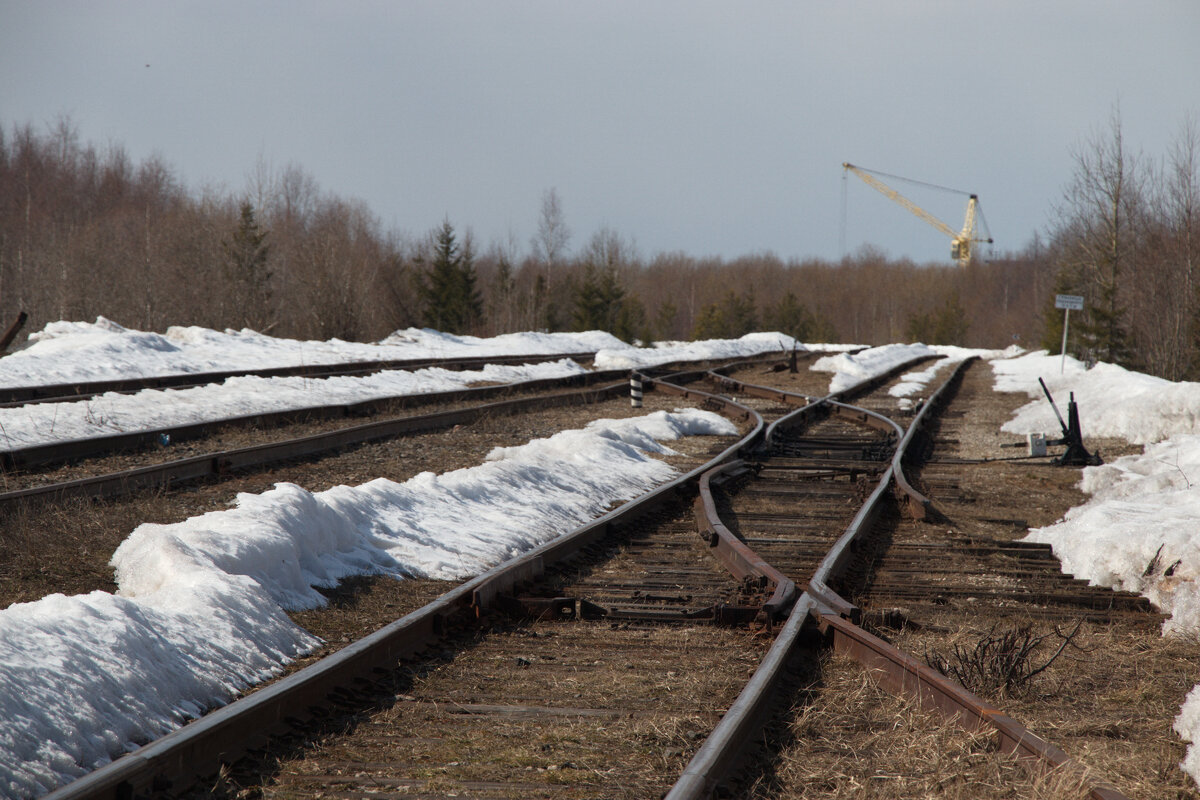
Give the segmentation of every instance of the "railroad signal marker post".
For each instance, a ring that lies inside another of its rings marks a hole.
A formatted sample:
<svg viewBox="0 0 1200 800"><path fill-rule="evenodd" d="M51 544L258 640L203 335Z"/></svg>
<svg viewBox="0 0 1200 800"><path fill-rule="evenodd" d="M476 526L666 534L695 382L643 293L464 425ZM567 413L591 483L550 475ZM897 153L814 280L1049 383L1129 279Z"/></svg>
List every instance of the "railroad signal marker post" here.
<svg viewBox="0 0 1200 800"><path fill-rule="evenodd" d="M1084 298L1081 296L1058 294L1057 293L1055 307L1064 310L1064 326L1061 350L1060 371L1061 375L1065 369L1065 352L1067 344L1067 339L1069 327L1069 314L1071 310L1081 311L1083 308Z"/></svg>

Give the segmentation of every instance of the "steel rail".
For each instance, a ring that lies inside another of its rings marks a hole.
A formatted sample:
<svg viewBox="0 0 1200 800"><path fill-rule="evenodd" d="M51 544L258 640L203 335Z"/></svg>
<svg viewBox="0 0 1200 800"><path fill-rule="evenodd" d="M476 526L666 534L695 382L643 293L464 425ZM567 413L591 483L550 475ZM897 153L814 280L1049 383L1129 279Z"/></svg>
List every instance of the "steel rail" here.
<svg viewBox="0 0 1200 800"><path fill-rule="evenodd" d="M788 617L759 666L733 704L704 742L666 795L664 800L709 800L718 796L719 787L733 771L741 759L745 744L755 738L763 727L782 682L789 672L788 667L817 602L807 593L803 593L795 603Z"/></svg>
<svg viewBox="0 0 1200 800"><path fill-rule="evenodd" d="M165 439L177 443L207 436L220 429L260 425L281 425L320 419L335 419L367 415L397 406L411 407L453 402L475 402L482 399L515 393L578 385L588 386L629 376L629 370L614 369L554 378L536 379L514 383L429 393L397 395L349 403L341 403L239 416L137 432L116 434L37 445L0 451L0 472L51 466L109 453L133 451L158 446ZM667 364L641 370L648 376L669 372L679 365ZM705 373L701 371L695 372L670 373L682 379L693 380ZM773 359L775 354L767 354L764 358Z"/></svg>
<svg viewBox="0 0 1200 800"><path fill-rule="evenodd" d="M86 381L30 386L0 387L0 407L39 403L75 401L110 392L127 393L148 389L185 388L221 382L234 377L330 377L372 373L389 370L412 370L438 367L449 370L465 370L490 364L502 365L543 363L565 359L584 361L594 359L595 352L575 352L557 354L476 356L441 359L432 358L371 361L336 362L327 364L307 364L255 369L241 369L196 373L188 373L95 381Z"/></svg>
<svg viewBox="0 0 1200 800"><path fill-rule="evenodd" d="M945 358L939 355L915 356L879 374L866 379L844 389L828 393L822 397L810 396L739 380L724 374L740 367L742 362L737 362L707 371L710 379L723 389L747 395L794 405L814 404L821 399L843 400L872 391L903 372L928 361Z"/></svg>
<svg viewBox="0 0 1200 800"><path fill-rule="evenodd" d="M627 393L629 384L622 382L605 386L549 395L509 399L459 409L409 417L393 418L286 440L216 452L118 472L0 493L0 508L24 501L39 500L60 500L71 497L117 498L148 488L168 488L225 475L233 471L251 469L291 459L308 457L338 450L345 447L471 423L490 414L511 414L553 407L598 402Z"/></svg>
<svg viewBox="0 0 1200 800"><path fill-rule="evenodd" d="M704 742L666 796L664 800L708 800L718 796L719 789L739 762L746 743L753 740L764 726L774 698L788 672L787 667L802 640L802 634L813 615L827 611L835 615L856 611L855 607L835 595L829 598L812 591L811 584L795 599L787 618L759 667L733 704ZM812 416L836 406L824 398L808 404L775 421L785 423L784 427L792 427L809 422ZM713 503L705 509L708 517L699 524L712 528L723 528ZM864 409L852 409L862 413L851 416L860 420L869 419L878 426L885 418ZM873 496L880 496L890 481L890 467ZM774 432L783 429L773 424L770 430ZM840 405L849 412L853 407Z"/></svg>
<svg viewBox="0 0 1200 800"><path fill-rule="evenodd" d="M878 519L883 509L883 500L889 493L894 480L895 470L894 461L883 471L874 489L840 537L826 554L808 581L807 593L813 596L820 606L840 616L849 618L856 623L861 619L861 609L841 597L828 586L829 581L841 576L843 570L854 556L853 543L866 534Z"/></svg>
<svg viewBox="0 0 1200 800"><path fill-rule="evenodd" d="M971 361L964 361L958 365L951 375L930 398L934 402L926 403L906 431L893 421L864 409L855 409L830 400L832 407L845 409L844 413L853 415L863 412L871 416L877 427L889 426L898 433L898 442L891 463L881 476L876 488L842 535L826 555L809 580L809 590L830 609L839 610L842 616L848 616L856 623L860 615L859 611L829 588L828 581L840 578L845 567L853 556L853 543L868 532L882 511L884 497L893 481L904 494L908 504L928 509L929 499L912 487L904 473L903 466L916 431L928 423L929 408L940 407L944 404L946 388L959 380ZM847 607L853 610L848 614L843 610Z"/></svg>
<svg viewBox="0 0 1200 800"><path fill-rule="evenodd" d="M558 378L545 378L500 385L479 387L432 393L397 395L349 403L341 403L230 417L178 426L65 441L0 451L0 472L61 464L102 454L131 451L149 447L157 447L164 438L177 443L207 436L220 429L258 425L280 425L318 419L333 419L359 417L397 406L420 406L454 402L470 402L515 393L578 385L588 386L621 378L628 374L624 369L585 373Z"/></svg>
<svg viewBox="0 0 1200 800"><path fill-rule="evenodd" d="M906 435L875 491L810 579L808 591L819 601L815 615L821 632L830 638L835 651L849 654L865 666L882 673L884 684L893 690L903 692L932 707L957 724L973 730L992 729L997 737L997 743L1003 751L1056 768L1077 763L1060 749L1039 737L959 685L950 681L934 670L858 627L855 613L848 616L836 610L841 605L852 606L829 587L828 581L837 578L850 559L854 541L866 535L880 513L887 483L903 475L901 465L915 436ZM928 409L944 405L949 387L959 382L970 362L964 360L930 398L909 428L910 433L928 423ZM1126 796L1109 785L1097 784L1089 789L1089 796L1097 800L1120 800Z"/></svg>
<svg viewBox="0 0 1200 800"><path fill-rule="evenodd" d="M862 612L827 586L847 564L853 543L867 533L877 518L890 487L903 472L901 465L914 436L902 436L891 461L869 498L812 575L759 669L686 767L680 778L666 796L667 800L707 800L714 797L739 760L743 744L757 735L784 676L784 667L800 641L805 624L812 620L836 652L848 654L867 668L882 674L881 683L891 691L901 692L940 712L945 718L970 730L993 730L1000 750L1051 768L1080 767L1067 753L1027 730L1024 726L926 665L861 629L856 623ZM944 405L947 387L959 381L969 362L963 362L939 388L909 427L909 432L928 423L927 409ZM1099 783L1088 788L1092 800L1129 800L1111 784Z"/></svg>
<svg viewBox="0 0 1200 800"><path fill-rule="evenodd" d="M548 564L572 558L583 548L635 520L693 490L701 475L713 466L735 457L742 449L753 447L763 434L764 422L757 412L726 398L655 380L655 388L704 401L706 406L736 420L753 422L751 430L706 463L575 530L554 539L459 586L420 609L351 644L328 657L210 713L46 795L44 800L119 800L147 790L162 795L176 782L223 762L229 762L255 745L257 740L282 727L343 687L394 667L398 660L414 654L437 638L453 619L480 615L517 586L540 576Z"/></svg>
<svg viewBox="0 0 1200 800"><path fill-rule="evenodd" d="M749 471L745 462L739 459L711 468L700 477L699 492L694 502L694 515L701 537L707 540L713 554L737 579L754 581L763 589L771 588L772 594L763 605L761 613L764 622L770 626L790 610L796 598L796 584L743 542L721 522L712 493L712 481L724 478L729 478Z"/></svg>
<svg viewBox="0 0 1200 800"><path fill-rule="evenodd" d="M879 676L881 684L891 691L912 697L925 707L932 707L944 717L966 729L977 731L990 730L995 733L997 745L1001 751L1054 769L1075 768L1082 774L1082 766L1059 748L1031 732L1018 722L936 671L832 612L818 608L815 612L821 631L829 640L835 652L847 654ZM1112 784L1099 783L1090 787L1088 796L1094 800L1130 800Z"/></svg>
<svg viewBox="0 0 1200 800"><path fill-rule="evenodd" d="M893 459L894 473L898 484L905 496L904 508L913 519L924 521L928 520L932 513L932 502L910 484L903 468L903 462L911 457L910 447L918 436L923 434L931 419L931 408L940 410L947 404L951 388L960 384L963 376L970 365L979 360L979 356L971 356L958 364L948 379L941 384L921 405L907 429Z"/></svg>
<svg viewBox="0 0 1200 800"><path fill-rule="evenodd" d="M773 623L792 607L796 596L796 583L767 562L730 531L720 520L711 491L713 481L747 469L744 461L739 460L714 467L702 476L694 506L694 514L701 536L709 541L715 555L736 578L756 580L763 588L773 588L772 597L762 606L765 622ZM883 416L864 409L857 409L830 401L829 397L870 391L915 364L927 361L930 357L921 357L906 362L878 375L814 402L805 395L738 381L723 374L739 367L738 363L704 373L721 388L789 404L802 404L800 408L771 423L764 434L764 442L769 442L782 428L809 424L814 416L829 410L894 434L899 438L900 428ZM849 611L849 604L839 607Z"/></svg>

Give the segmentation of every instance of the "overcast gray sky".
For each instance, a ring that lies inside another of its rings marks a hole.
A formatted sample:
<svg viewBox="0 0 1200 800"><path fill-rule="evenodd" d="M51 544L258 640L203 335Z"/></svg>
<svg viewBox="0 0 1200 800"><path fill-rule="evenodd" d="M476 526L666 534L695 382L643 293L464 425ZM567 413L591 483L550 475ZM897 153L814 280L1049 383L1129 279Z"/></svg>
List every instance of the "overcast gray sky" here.
<svg viewBox="0 0 1200 800"><path fill-rule="evenodd" d="M883 0L800 2L613 1L465 2L250 2L140 2L0 0L0 125L32 123L43 131L64 113L75 122L84 142L122 144L136 161L157 154L194 190L206 184L241 193L260 158L277 169L298 164L327 191L365 201L385 227L420 236L447 217L459 229L471 228L480 248L511 235L527 251L546 189L557 190L577 250L603 225L634 241L643 257L666 251L727 257L770 250L783 258L840 258L842 161L977 193L999 250L1022 248L1047 222L1072 171L1071 151L1105 127L1118 105L1128 146L1151 159L1161 158L1186 117L1200 117L1200 3L1195 0ZM949 247L942 235L851 177L847 190L846 244L850 253L867 241L894 257L946 261ZM895 186L956 229L962 224L965 197Z"/></svg>

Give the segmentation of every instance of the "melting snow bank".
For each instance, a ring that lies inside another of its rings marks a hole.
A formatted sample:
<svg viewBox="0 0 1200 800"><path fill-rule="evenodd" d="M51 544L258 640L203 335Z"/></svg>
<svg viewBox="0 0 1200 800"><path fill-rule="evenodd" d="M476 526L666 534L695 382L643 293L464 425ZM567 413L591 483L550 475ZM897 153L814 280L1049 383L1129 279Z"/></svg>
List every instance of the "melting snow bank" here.
<svg viewBox="0 0 1200 800"><path fill-rule="evenodd" d="M829 372L834 373L830 383L829 393L839 392L860 382L877 376L909 360L923 356L934 356L938 354L934 349L923 344L891 344L862 350L856 353L841 353L820 358L809 368L814 371Z"/></svg>
<svg viewBox="0 0 1200 800"><path fill-rule="evenodd" d="M691 342L656 342L651 348L636 348L625 346L618 349L607 349L598 351L594 362L595 368L601 370L642 368L674 362L744 358L771 352L788 353L795 347L801 351L853 349L854 345L803 344L787 334L775 332L758 332L747 334L738 339L706 340Z"/></svg>
<svg viewBox="0 0 1200 800"><path fill-rule="evenodd" d="M1200 513L1200 435L1187 433L1147 447L1143 454L1123 457L1110 464L1084 469L1080 488L1092 495L1086 504L1069 510L1061 522L1031 531L1026 539L1050 544L1062 562L1064 571L1100 584L1144 595L1170 617L1163 625L1163 635L1200 636L1200 543L1195 532ZM1200 688L1193 688L1175 721L1174 730L1190 744L1182 767L1196 782L1200 780Z"/></svg>
<svg viewBox="0 0 1200 800"><path fill-rule="evenodd" d="M1027 540L1051 544L1065 571L1097 584L1142 594L1170 617L1164 624L1164 632L1200 636L1200 541L1196 537L1196 523L1200 516L1200 435L1188 434L1146 447L1144 454L1122 457L1111 463L1083 469L1080 488L1091 496L1087 502L1068 511L1059 523L1030 531Z"/></svg>
<svg viewBox="0 0 1200 800"><path fill-rule="evenodd" d="M899 398L898 406L903 409L911 408L914 404L911 398L922 392L943 368L958 364L971 357L979 357L985 359L1001 358L1009 351L1003 351L968 349L954 346L932 346L933 352L944 357L933 362L925 369L903 374L899 382L888 390L889 395ZM902 363L902 358L898 363Z"/></svg>
<svg viewBox="0 0 1200 800"><path fill-rule="evenodd" d="M131 394L108 393L83 401L0 408L0 450L10 450L55 442L171 427L260 413L277 412L324 405L345 404L380 398L458 390L478 382L507 383L571 376L588 372L573 361L566 359L556 362L517 366L489 365L477 371L453 371L437 368L410 371L389 370L362 377L344 376L317 379L298 377L267 378L252 376L230 378L221 383L184 389L146 390Z"/></svg>
<svg viewBox="0 0 1200 800"><path fill-rule="evenodd" d="M735 435L736 426L711 412L685 409L620 420L602 420L521 446L495 449L484 464L439 475L425 472L401 484L380 478L358 487L339 486L316 494L286 483L260 495L240 494L233 509L209 513L172 525L143 523L113 554L118 594L56 595L0 610L0 789L5 797L24 798L47 792L231 699L247 687L280 672L285 663L317 647L318 641L289 620L284 611L322 606L326 600L312 587L330 587L347 576L369 574L463 580L565 533L674 475L676 470L646 453L673 454L660 443L688 435Z"/></svg>
<svg viewBox="0 0 1200 800"><path fill-rule="evenodd" d="M1074 393L1079 409L1084 437L1095 436L1122 438L1134 444L1149 444L1171 436L1194 432L1200 419L1200 383L1174 382L1100 362L1090 369L1068 355L1064 364L1060 357L1038 351L1015 359L991 362L996 375L996 391L1026 392L1033 400L1018 410L1013 419L1001 427L1003 431L1020 434L1045 432L1054 436L1059 435L1060 426L1038 383L1038 377L1043 379L1065 419L1070 392Z"/></svg>
<svg viewBox="0 0 1200 800"><path fill-rule="evenodd" d="M133 330L101 317L95 323L58 321L29 336L29 346L0 359L0 386L15 387L169 375L348 362L507 355L526 355L583 352L629 347L612 335L601 331L577 333L512 333L485 339L414 328L396 332L376 344L339 341L309 341L275 338L248 329L219 331L198 327L169 327L165 334Z"/></svg>
<svg viewBox="0 0 1200 800"><path fill-rule="evenodd" d="M1144 452L1083 470L1080 488L1091 496L1086 503L1068 511L1059 523L1030 531L1026 539L1050 544L1067 572L1095 583L1142 594L1170 617L1163 625L1163 635L1200 636L1200 540L1196 535L1196 522L1200 517L1200 434L1195 433L1200 415L1200 384L1165 380L1102 363L1090 369L1070 357L1064 361L1043 351L1013 359L992 361L998 391L1024 391L1034 400L1020 409L1002 429L1011 433L1057 432L1060 427L1036 380L1043 378L1064 415L1070 391L1075 393L1084 436L1110 436L1145 445ZM1193 688L1175 721L1174 730L1190 744L1182 768L1200 783L1200 688Z"/></svg>

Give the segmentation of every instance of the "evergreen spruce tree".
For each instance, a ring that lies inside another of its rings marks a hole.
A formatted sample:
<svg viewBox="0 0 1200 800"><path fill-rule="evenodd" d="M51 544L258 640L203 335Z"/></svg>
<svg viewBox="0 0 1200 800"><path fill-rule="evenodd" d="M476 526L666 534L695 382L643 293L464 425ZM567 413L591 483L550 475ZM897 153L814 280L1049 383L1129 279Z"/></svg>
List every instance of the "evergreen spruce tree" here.
<svg viewBox="0 0 1200 800"><path fill-rule="evenodd" d="M725 338L728 327L722 307L715 303L704 305L697 318L693 327L692 336L693 340L701 340Z"/></svg>
<svg viewBox="0 0 1200 800"><path fill-rule="evenodd" d="M753 331L757 328L757 312L752 294L738 295L729 290L719 304L709 304L702 309L693 328L693 339L736 338Z"/></svg>
<svg viewBox="0 0 1200 800"><path fill-rule="evenodd" d="M447 219L437 232L432 263L419 288L424 310L425 321L428 326L444 332L466 333L482 314L482 302L476 283L473 254L469 242L460 247L452 226Z"/></svg>
<svg viewBox="0 0 1200 800"><path fill-rule="evenodd" d="M910 341L936 345L962 345L969 329L969 323L956 291L951 291L940 308L935 311L916 313L909 316L907 326L907 334Z"/></svg>
<svg viewBox="0 0 1200 800"><path fill-rule="evenodd" d="M589 263L585 266L582 280L572 288L572 324L575 331L604 329L607 312L606 304L599 278L594 267Z"/></svg>
<svg viewBox="0 0 1200 800"><path fill-rule="evenodd" d="M247 201L241 204L239 222L230 239L222 242L227 257L226 274L230 289L242 296L238 303L242 324L262 331L270 322L270 283L271 274L268 263L271 248L267 242L268 232L259 227L252 204Z"/></svg>
<svg viewBox="0 0 1200 800"><path fill-rule="evenodd" d="M590 262L585 265L582 279L572 290L572 322L575 331L594 330L603 330L621 336L616 329L626 301L624 288L615 270L611 269L598 269Z"/></svg>
<svg viewBox="0 0 1200 800"><path fill-rule="evenodd" d="M764 325L765 329L777 331L788 335L801 342L810 341L815 327L813 316L804 304L802 304L793 292L787 291L777 304L769 309L765 316Z"/></svg>
<svg viewBox="0 0 1200 800"><path fill-rule="evenodd" d="M625 341L648 338L645 309L637 299L628 296L617 269L610 267L597 267L589 260L585 264L582 280L572 288L572 326L575 331L594 330L604 330Z"/></svg>
<svg viewBox="0 0 1200 800"><path fill-rule="evenodd" d="M663 339L671 339L676 319L679 313L678 307L671 300L666 300L659 307L654 316L654 322L652 328L652 338Z"/></svg>
<svg viewBox="0 0 1200 800"><path fill-rule="evenodd" d="M723 301L727 326L727 338L737 338L753 331L758 327L758 316L754 297L750 292L739 296L729 291Z"/></svg>

